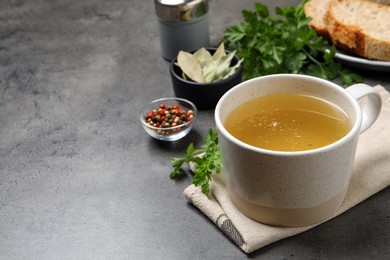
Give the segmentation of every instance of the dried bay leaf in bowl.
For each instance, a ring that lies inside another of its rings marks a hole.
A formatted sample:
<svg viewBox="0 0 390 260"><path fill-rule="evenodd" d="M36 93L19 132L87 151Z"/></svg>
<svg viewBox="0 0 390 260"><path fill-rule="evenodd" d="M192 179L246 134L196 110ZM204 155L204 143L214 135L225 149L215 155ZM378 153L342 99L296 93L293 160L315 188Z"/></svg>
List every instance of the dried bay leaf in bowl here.
<svg viewBox="0 0 390 260"><path fill-rule="evenodd" d="M196 51L193 55L194 56L195 56L199 63L202 68L207 64L213 59L213 57L210 53L209 51L204 48L200 48L200 49Z"/></svg>
<svg viewBox="0 0 390 260"><path fill-rule="evenodd" d="M226 53L223 42L222 41L213 55L205 48L201 48L196 51L192 54L188 52L183 51L179 51L177 59L176 65L180 67L182 71L182 78L186 80L192 80L198 83L210 83L219 81L225 79L234 73L239 67L244 59L240 59L236 65L231 67L231 62L235 55L236 51Z"/></svg>
<svg viewBox="0 0 390 260"><path fill-rule="evenodd" d="M218 47L214 54L213 55L213 60L217 60L225 56L226 56L226 52L224 46L224 42L221 42L221 43Z"/></svg>
<svg viewBox="0 0 390 260"><path fill-rule="evenodd" d="M182 70L188 77L196 82L200 83L204 83L205 81L202 71L202 69L196 57L189 53L184 51L180 51L177 58L177 62L180 67Z"/></svg>

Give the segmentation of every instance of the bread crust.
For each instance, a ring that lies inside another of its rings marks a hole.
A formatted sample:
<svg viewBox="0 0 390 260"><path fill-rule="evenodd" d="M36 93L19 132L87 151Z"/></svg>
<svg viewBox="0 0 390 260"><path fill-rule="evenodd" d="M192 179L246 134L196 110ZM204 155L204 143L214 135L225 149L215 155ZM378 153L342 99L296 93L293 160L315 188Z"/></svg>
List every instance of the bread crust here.
<svg viewBox="0 0 390 260"><path fill-rule="evenodd" d="M370 59L377 60L386 61L390 61L390 41L384 41L384 40L371 37L370 36L360 32L356 32L356 49L355 51L357 55Z"/></svg>
<svg viewBox="0 0 390 260"><path fill-rule="evenodd" d="M309 27L310 26L317 31L318 35L323 36L325 39L330 40L330 37L328 29L324 19L326 14L326 10L328 9L328 5L330 2L330 0L311 0L305 4L305 12L306 16L312 18L312 20L309 24Z"/></svg>

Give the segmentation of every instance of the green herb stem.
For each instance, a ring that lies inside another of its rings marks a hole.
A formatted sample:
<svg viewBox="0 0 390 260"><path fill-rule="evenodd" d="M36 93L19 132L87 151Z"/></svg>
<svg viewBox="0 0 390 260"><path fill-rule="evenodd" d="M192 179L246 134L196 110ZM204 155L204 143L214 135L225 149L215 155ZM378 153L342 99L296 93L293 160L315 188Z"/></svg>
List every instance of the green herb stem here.
<svg viewBox="0 0 390 260"><path fill-rule="evenodd" d="M195 149L192 143L189 145L186 151L186 156L179 158L173 158L171 162L171 166L175 168L170 175L171 178L175 178L179 176L178 175L184 163L188 163L192 162L196 164L196 167L194 171L194 176L192 181L195 186L200 186L204 194L209 195L209 183L212 178L212 174L217 173L218 175L221 171L222 166L222 162L220 150L218 144L218 136L216 130L209 129L208 134L203 141L201 145L202 149Z"/></svg>

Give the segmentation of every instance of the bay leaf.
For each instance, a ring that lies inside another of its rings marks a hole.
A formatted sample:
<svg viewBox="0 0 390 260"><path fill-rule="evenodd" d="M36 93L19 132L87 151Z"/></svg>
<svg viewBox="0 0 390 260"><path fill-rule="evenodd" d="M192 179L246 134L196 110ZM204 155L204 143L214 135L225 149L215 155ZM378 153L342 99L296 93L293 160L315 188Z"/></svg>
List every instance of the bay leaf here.
<svg viewBox="0 0 390 260"><path fill-rule="evenodd" d="M205 81L204 77L202 73L202 69L199 62L198 62L197 58L190 53L183 51L179 51L178 57L177 58L177 62L179 65L182 71L191 79L196 82L201 83L205 83Z"/></svg>
<svg viewBox="0 0 390 260"><path fill-rule="evenodd" d="M223 79L225 79L234 74L236 71L240 66L244 59L240 59L233 67L229 67L229 71L224 75Z"/></svg>
<svg viewBox="0 0 390 260"><path fill-rule="evenodd" d="M226 56L226 54L224 46L224 42L221 42L217 49L213 55L213 60L217 60L221 58L222 57Z"/></svg>
<svg viewBox="0 0 390 260"><path fill-rule="evenodd" d="M204 48L200 48L193 54L197 59L200 64L201 67L204 67L205 64L209 63L212 59L213 58L209 51Z"/></svg>

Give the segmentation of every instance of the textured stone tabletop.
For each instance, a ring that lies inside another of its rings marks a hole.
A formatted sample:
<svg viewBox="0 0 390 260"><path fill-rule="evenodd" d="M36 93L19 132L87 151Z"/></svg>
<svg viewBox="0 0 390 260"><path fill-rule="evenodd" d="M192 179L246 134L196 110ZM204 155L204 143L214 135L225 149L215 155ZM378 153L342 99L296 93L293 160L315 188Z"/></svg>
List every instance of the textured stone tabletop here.
<svg viewBox="0 0 390 260"><path fill-rule="evenodd" d="M155 141L144 132L138 120L138 113L141 106L150 100L173 95L167 62L161 57L157 24L153 1L129 0L17 0L0 0L0 259L244 259L248 257L226 237L204 216L186 201L182 193L191 182L190 176L174 182L169 178L171 157L183 155L186 147L193 141L198 146L209 128L214 126L213 111L201 111L199 120L191 133L180 141L169 143ZM249 256L270 259L390 259L390 190L387 188L335 219L302 234L277 242L257 251ZM212 0L210 6L211 41L214 46L220 41L225 28L242 20L241 9L252 9L255 1ZM390 78L388 73L361 71L369 85L381 84L390 91ZM299 1L268 1L272 10L274 5L292 4Z"/></svg>

